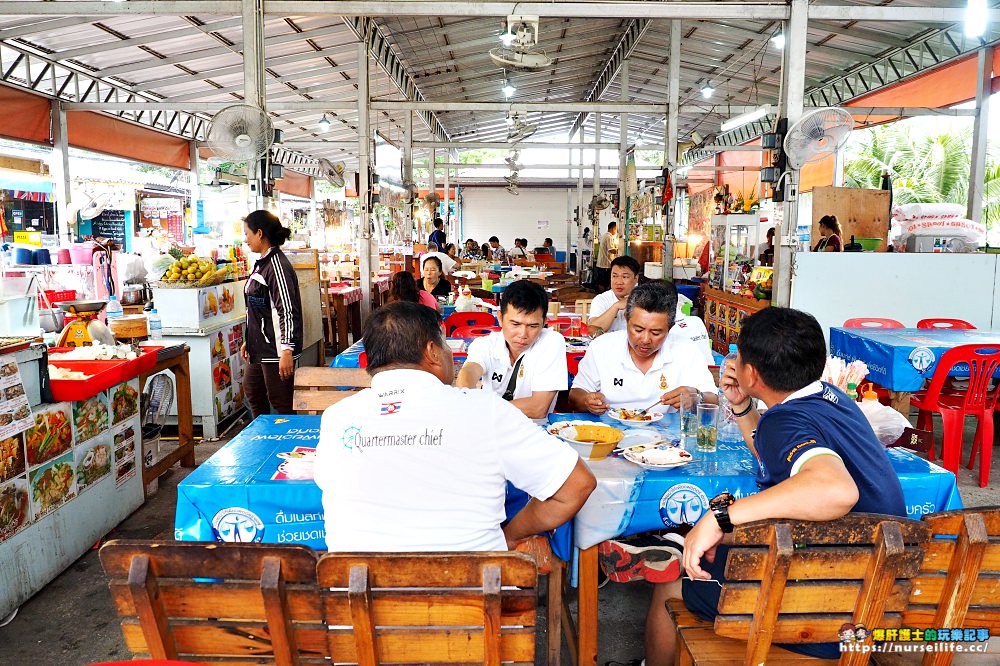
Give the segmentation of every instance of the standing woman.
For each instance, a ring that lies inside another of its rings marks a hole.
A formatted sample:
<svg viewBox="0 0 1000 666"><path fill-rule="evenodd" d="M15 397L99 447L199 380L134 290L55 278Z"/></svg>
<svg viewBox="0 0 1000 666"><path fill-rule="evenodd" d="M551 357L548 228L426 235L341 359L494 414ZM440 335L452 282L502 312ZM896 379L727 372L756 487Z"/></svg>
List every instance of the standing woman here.
<svg viewBox="0 0 1000 666"><path fill-rule="evenodd" d="M241 349L242 357L248 364L244 382L244 388L253 418L272 413L291 414L295 363L302 350L303 334L302 309L298 283L294 268L279 247L291 236L290 230L282 226L278 218L267 210L256 210L244 219L245 240L251 251L260 255L246 284L247 330L246 340Z"/></svg>
<svg viewBox="0 0 1000 666"><path fill-rule="evenodd" d="M813 248L813 252L843 252L842 231L835 215L826 215L821 218L819 222L820 239Z"/></svg>

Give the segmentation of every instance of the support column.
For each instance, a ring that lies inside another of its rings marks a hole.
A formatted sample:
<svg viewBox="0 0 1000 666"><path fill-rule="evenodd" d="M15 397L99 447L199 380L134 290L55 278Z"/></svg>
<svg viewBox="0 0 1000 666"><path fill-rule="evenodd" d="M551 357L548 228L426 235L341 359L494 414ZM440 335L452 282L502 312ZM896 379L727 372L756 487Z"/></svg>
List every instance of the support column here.
<svg viewBox="0 0 1000 666"><path fill-rule="evenodd" d="M403 130L404 134L402 145L402 174L404 185L408 187L415 187L413 175L413 111L405 111L403 119L404 125ZM413 207L414 201L409 198L404 207L403 230L402 239L405 245L409 242L412 249L413 234ZM403 271L411 271L412 250L410 255L403 254Z"/></svg>
<svg viewBox="0 0 1000 666"><path fill-rule="evenodd" d="M789 128L801 118L803 109L806 50L808 0L791 0L790 17L783 29L786 39L783 72L781 110L780 116L787 118ZM785 194L782 210L782 219L776 234L778 245L775 251L773 304L786 307L790 305L793 257L797 238L796 234L798 223L798 185L799 173L797 169L789 169L783 185Z"/></svg>
<svg viewBox="0 0 1000 666"><path fill-rule="evenodd" d="M668 109L664 137L664 165L670 170L673 195L668 204L664 219L664 238L662 258L662 266L663 278L673 282L673 267L674 245L678 229L676 217L677 205L676 176L674 169L677 163L677 152L679 125L679 86L680 68L681 24L680 20L671 20L670 27L669 58L668 65Z"/></svg>
<svg viewBox="0 0 1000 666"><path fill-rule="evenodd" d="M601 169L602 149L595 147L595 168L593 174L593 196L599 196L601 189ZM602 142L602 116L601 112L594 112L595 126L595 143L598 144Z"/></svg>
<svg viewBox="0 0 1000 666"><path fill-rule="evenodd" d="M263 0L241 0L241 9L243 45L244 103L263 109L265 89L264 78ZM267 175L260 173L259 160L250 160L247 164L247 177L250 190L249 205L251 210L263 208L262 193L262 184Z"/></svg>
<svg viewBox="0 0 1000 666"><path fill-rule="evenodd" d="M585 136L584 127L581 125L579 132L579 140L580 144L578 165L579 164L577 193L578 205L578 211L576 219L575 236L577 240L576 261L576 271L578 276L582 276L582 247L579 242L580 234L581 234L586 213L584 201L584 148ZM571 256L573 236L572 233L568 233L568 242L566 248L567 265Z"/></svg>
<svg viewBox="0 0 1000 666"><path fill-rule="evenodd" d="M53 153L50 165L56 186L55 204L59 228L57 232L62 242L69 243L73 242L72 236L76 221L69 219L72 197L71 177L69 165L68 140L66 113L59 100L51 100L51 111L53 138Z"/></svg>
<svg viewBox="0 0 1000 666"><path fill-rule="evenodd" d="M360 284L362 291L361 321L363 326L371 312L372 302L372 264L371 259L372 247L371 216L370 203L371 199L370 164L369 156L370 148L369 103L369 61L367 44L363 42L358 44L358 93L359 179L360 245L359 260Z"/></svg>
<svg viewBox="0 0 1000 666"><path fill-rule="evenodd" d="M450 194L450 178L451 168L449 167L444 170L444 190L443 199L445 207L445 213L443 217L444 225L446 232L446 239L452 236L450 208L449 198ZM452 160L451 155L451 149L445 152L450 164ZM444 252L444 248L439 248L440 251Z"/></svg>
<svg viewBox="0 0 1000 666"><path fill-rule="evenodd" d="M436 179L436 149L431 149L428 165L429 171L429 193L436 193L437 182ZM435 209L432 213L431 217L432 219L437 216L438 211Z"/></svg>
<svg viewBox="0 0 1000 666"><path fill-rule="evenodd" d="M199 176L200 160L198 152L198 146L196 140L189 142L189 179L193 202L200 199L200 189Z"/></svg>
<svg viewBox="0 0 1000 666"><path fill-rule="evenodd" d="M985 47L979 50L978 57L976 96L976 109L970 165L970 173L967 208L967 218L977 221L981 221L985 181L986 154L989 133L988 128L990 97L992 90L992 67L994 60L994 47Z"/></svg>
<svg viewBox="0 0 1000 666"><path fill-rule="evenodd" d="M626 183L626 153L628 145L628 115L622 112L619 116L620 133L619 142L619 159L618 180L619 202L618 228L617 229L619 240L618 256L623 256L628 253L629 246L627 237L628 229ZM626 59L622 64L619 72L620 98L622 102L629 102L629 63Z"/></svg>

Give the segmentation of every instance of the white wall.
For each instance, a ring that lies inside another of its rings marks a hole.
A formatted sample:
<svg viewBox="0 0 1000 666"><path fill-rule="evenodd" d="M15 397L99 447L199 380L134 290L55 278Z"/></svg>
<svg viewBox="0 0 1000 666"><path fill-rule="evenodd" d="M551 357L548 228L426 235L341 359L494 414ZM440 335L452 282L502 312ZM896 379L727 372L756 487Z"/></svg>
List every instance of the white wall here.
<svg viewBox="0 0 1000 666"><path fill-rule="evenodd" d="M532 189L522 186L516 196L507 192L505 188L462 187L463 225L461 243L471 237L481 244L486 242L490 236L496 235L505 249L513 248L513 238L527 238L529 249L542 244L544 237L551 237L558 251L566 251L568 206L566 189ZM538 220L547 220L550 225L544 229L538 229ZM576 189L573 193L573 205L576 206Z"/></svg>
<svg viewBox="0 0 1000 666"><path fill-rule="evenodd" d="M827 334L830 326L842 326L846 319L858 317L878 317L896 319L908 327L915 327L918 320L926 318L955 318L965 320L980 329L1000 329L1000 276L998 272L998 254L873 253L820 253L804 252L796 254L791 306L814 314Z"/></svg>

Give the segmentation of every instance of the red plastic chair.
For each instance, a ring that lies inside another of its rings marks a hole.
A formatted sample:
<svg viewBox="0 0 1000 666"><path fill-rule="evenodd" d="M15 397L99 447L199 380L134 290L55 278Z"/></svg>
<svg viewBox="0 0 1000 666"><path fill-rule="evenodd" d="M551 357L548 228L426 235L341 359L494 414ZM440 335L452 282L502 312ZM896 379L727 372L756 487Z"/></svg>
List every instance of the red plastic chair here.
<svg viewBox="0 0 1000 666"><path fill-rule="evenodd" d="M454 338L468 338L483 337L488 335L492 332L501 330L501 328L497 326L462 326L453 330L449 337Z"/></svg>
<svg viewBox="0 0 1000 666"><path fill-rule="evenodd" d="M444 324L447 337L462 337L453 335L454 330L460 327L481 326L496 326L497 320L492 314L484 312L454 312L445 319Z"/></svg>
<svg viewBox="0 0 1000 666"><path fill-rule="evenodd" d="M862 317L849 319L843 323L843 328L905 328L904 324L894 319L882 318L872 318Z"/></svg>
<svg viewBox="0 0 1000 666"><path fill-rule="evenodd" d="M917 427L933 432L932 411L940 414L942 421L942 456L944 468L956 474L960 463L965 416L975 416L978 422L968 467L973 469L977 450L980 454L980 487L985 487L988 483L994 435L993 414L1000 391L1000 381L991 387L992 377L1000 366L1000 348L980 344L958 346L946 351L940 359L926 391L913 394L911 404L919 409ZM967 364L970 372L968 389L964 393L950 394L944 392L949 373L959 364ZM933 443L927 457L934 459Z"/></svg>
<svg viewBox="0 0 1000 666"><path fill-rule="evenodd" d="M940 318L929 318L918 321L917 326L918 329L952 329L975 330L975 326L963 320L958 319Z"/></svg>
<svg viewBox="0 0 1000 666"><path fill-rule="evenodd" d="M568 373L573 376L578 375L579 365L585 355L585 352L569 352L567 355L567 365Z"/></svg>

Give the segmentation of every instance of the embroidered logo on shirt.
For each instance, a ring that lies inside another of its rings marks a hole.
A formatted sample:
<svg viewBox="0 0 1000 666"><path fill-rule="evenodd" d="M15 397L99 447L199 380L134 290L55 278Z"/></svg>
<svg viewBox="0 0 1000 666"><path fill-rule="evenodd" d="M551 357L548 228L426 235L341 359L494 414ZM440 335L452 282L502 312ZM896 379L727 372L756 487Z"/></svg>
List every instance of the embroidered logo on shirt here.
<svg viewBox="0 0 1000 666"><path fill-rule="evenodd" d="M524 374L524 367L523 362L522 364L519 368L518 377L519 379L523 378Z"/></svg>
<svg viewBox="0 0 1000 666"><path fill-rule="evenodd" d="M492 381L495 382L502 382L503 378L503 374L493 373L492 376Z"/></svg>
<svg viewBox="0 0 1000 666"><path fill-rule="evenodd" d="M623 379L615 378L613 378L613 382L614 386L619 386L619 387L623 386Z"/></svg>
<svg viewBox="0 0 1000 666"><path fill-rule="evenodd" d="M833 391L828 388L824 388L822 398L834 404L839 404L839 400L837 396Z"/></svg>
<svg viewBox="0 0 1000 666"><path fill-rule="evenodd" d="M659 380L659 388L664 391L668 389L668 384L666 380L665 375L661 374Z"/></svg>
<svg viewBox="0 0 1000 666"><path fill-rule="evenodd" d="M815 439L811 439L803 442L795 446L791 449L786 457L786 462L791 462L796 452L801 449L807 446L812 445L817 443Z"/></svg>
<svg viewBox="0 0 1000 666"><path fill-rule="evenodd" d="M391 415L397 413L401 408L401 402L397 401L398 402L389 402L381 403L380 415Z"/></svg>

